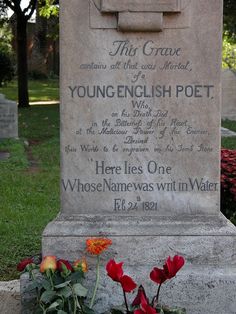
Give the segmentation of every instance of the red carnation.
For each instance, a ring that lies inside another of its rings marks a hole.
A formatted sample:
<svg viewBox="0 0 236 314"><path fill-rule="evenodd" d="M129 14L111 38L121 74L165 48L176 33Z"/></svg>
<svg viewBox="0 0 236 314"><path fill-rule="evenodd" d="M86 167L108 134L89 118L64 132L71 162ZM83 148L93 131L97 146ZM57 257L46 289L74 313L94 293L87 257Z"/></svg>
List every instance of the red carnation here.
<svg viewBox="0 0 236 314"><path fill-rule="evenodd" d="M33 258L29 258L25 259L19 262L17 266L17 270L21 272L24 271L27 265L34 263Z"/></svg>
<svg viewBox="0 0 236 314"><path fill-rule="evenodd" d="M107 273L110 278L115 281L120 282L120 280L123 275L123 271L122 266L123 266L123 262L119 263L116 263L114 259L113 259L109 261L106 266Z"/></svg>
<svg viewBox="0 0 236 314"><path fill-rule="evenodd" d="M57 269L62 272L63 272L63 265L65 266L67 270L72 271L73 269L73 268L69 261L63 259L59 259L57 262Z"/></svg>

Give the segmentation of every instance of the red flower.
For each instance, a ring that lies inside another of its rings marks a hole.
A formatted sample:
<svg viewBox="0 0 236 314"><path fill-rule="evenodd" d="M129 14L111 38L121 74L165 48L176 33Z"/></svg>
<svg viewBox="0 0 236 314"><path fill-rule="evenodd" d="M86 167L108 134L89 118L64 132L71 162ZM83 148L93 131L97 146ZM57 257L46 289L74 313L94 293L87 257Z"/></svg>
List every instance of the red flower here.
<svg viewBox="0 0 236 314"><path fill-rule="evenodd" d="M127 292L132 292L137 286L137 285L133 280L132 278L126 275L125 275L121 277L120 282L124 291Z"/></svg>
<svg viewBox="0 0 236 314"><path fill-rule="evenodd" d="M119 263L116 263L114 259L112 259L107 263L106 267L107 273L110 278L115 281L120 282L120 280L123 275L123 271L122 266L123 266L123 262Z"/></svg>
<svg viewBox="0 0 236 314"><path fill-rule="evenodd" d="M175 255L173 259L173 261L170 256L168 258L165 263L164 268L168 279L169 279L173 278L176 274L183 266L185 262L184 258L181 256Z"/></svg>
<svg viewBox="0 0 236 314"><path fill-rule="evenodd" d="M166 261L164 267L163 265L163 269L160 269L156 267L151 271L150 276L151 280L157 283L157 284L161 284L167 280L173 278L180 269L181 269L185 262L184 258L181 256L175 255L173 259L169 256Z"/></svg>
<svg viewBox="0 0 236 314"><path fill-rule="evenodd" d="M141 294L141 300L140 309L134 311L134 314L158 314L154 308L149 305L145 296L143 295L145 294Z"/></svg>
<svg viewBox="0 0 236 314"><path fill-rule="evenodd" d="M142 285L140 285L138 289L138 292L135 298L132 303L133 308L135 306L137 306L141 304L141 297L143 294L146 299L147 299L145 291Z"/></svg>
<svg viewBox="0 0 236 314"><path fill-rule="evenodd" d="M62 272L63 272L63 266L61 265L64 265L67 269L67 270L71 271L73 270L72 266L69 261L63 259L59 259L57 262L57 269Z"/></svg>
<svg viewBox="0 0 236 314"><path fill-rule="evenodd" d="M154 267L150 274L150 276L151 280L158 284L161 284L165 282L168 278L166 274L164 269L160 269L156 267Z"/></svg>
<svg viewBox="0 0 236 314"><path fill-rule="evenodd" d="M17 266L17 270L21 272L24 271L26 266L30 264L34 263L33 258L28 258L26 259L25 259L19 262Z"/></svg>
<svg viewBox="0 0 236 314"><path fill-rule="evenodd" d="M125 293L126 292L130 292L134 290L137 286L135 282L134 282L132 278L126 275L123 275L123 271L122 266L123 266L123 262L119 263L116 263L114 259L112 259L107 263L106 268L108 276L113 280L120 283Z"/></svg>

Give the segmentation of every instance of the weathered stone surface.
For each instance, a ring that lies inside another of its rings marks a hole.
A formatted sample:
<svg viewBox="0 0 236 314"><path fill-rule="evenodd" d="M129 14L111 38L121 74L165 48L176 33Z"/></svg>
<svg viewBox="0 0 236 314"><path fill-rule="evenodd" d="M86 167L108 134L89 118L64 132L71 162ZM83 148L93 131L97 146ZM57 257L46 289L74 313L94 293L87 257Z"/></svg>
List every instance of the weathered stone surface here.
<svg viewBox="0 0 236 314"><path fill-rule="evenodd" d="M1 306L0 311L1 314L19 314L21 313L21 309L20 288L20 284L19 280L14 280L12 281L5 281L0 282L0 302Z"/></svg>
<svg viewBox="0 0 236 314"><path fill-rule="evenodd" d="M144 0L146 1L140 0L133 1L131 0L118 0L120 1L112 0L101 0L101 11L104 12L116 12L129 11L134 12L138 11L145 12L145 11L152 12L180 12L181 8L181 1L179 0L167 0L163 1L157 0Z"/></svg>
<svg viewBox="0 0 236 314"><path fill-rule="evenodd" d="M236 132L230 130L225 128L221 127L221 136L224 137L232 137L236 136Z"/></svg>
<svg viewBox="0 0 236 314"><path fill-rule="evenodd" d="M23 273L20 278L20 282L21 300L21 314L33 314L35 311L35 303L36 297L37 295L35 290L30 290L29 292L29 286L30 282L29 275L28 273Z"/></svg>
<svg viewBox="0 0 236 314"><path fill-rule="evenodd" d="M5 99L4 95L0 94L0 138L17 138L18 136L18 114L17 103L9 100Z"/></svg>
<svg viewBox="0 0 236 314"><path fill-rule="evenodd" d="M118 14L118 28L120 31L129 32L133 31L134 32L152 32L161 31L163 28L163 14L161 13L149 12L145 14L142 12L123 12Z"/></svg>
<svg viewBox="0 0 236 314"><path fill-rule="evenodd" d="M101 12L101 5L100 0L90 0L90 10L89 15L90 27L96 29L118 29L118 20L117 15L121 13L121 12ZM181 29L190 27L191 23L191 1L187 0L182 0L181 3L179 12L174 12L174 14L170 14L164 10L164 6L162 9L159 13L163 14L163 23L162 28L169 29ZM139 7L135 6L135 12L143 13L142 20L148 19L148 14L154 12L150 12L150 9L147 10L146 1L145 3L145 7ZM131 12L125 10L123 12ZM155 0L155 6L157 3ZM142 12L146 10L146 12Z"/></svg>
<svg viewBox="0 0 236 314"><path fill-rule="evenodd" d="M236 87L235 89L236 83L236 73L231 70L227 69L222 72L222 118L225 119L236 120Z"/></svg>
<svg viewBox="0 0 236 314"><path fill-rule="evenodd" d="M165 28L165 14L163 32L135 32L123 33L107 26L102 29L102 19L97 20L99 28L90 27L89 18L91 14L89 2L73 0L69 4L65 1L60 2L61 16L61 208L61 213L44 231L42 245L44 255L53 254L70 260L81 257L85 248L85 238L93 236L109 236L113 241L113 247L102 256L103 266L110 257L125 261L125 268L137 281L151 288L148 278L152 266L160 266L168 255L182 254L186 260L186 266L166 298L166 302L187 307L188 314L209 313L233 313L236 295L232 288L235 283L236 269L235 261L236 245L236 228L220 215L220 125L222 0L185 1L185 28L178 28L177 17L183 13L170 14L171 29ZM106 278L103 267L102 281L97 308L98 313L114 304L119 304L123 301L117 293L117 286ZM125 2L106 0L106 4L119 6ZM132 5L146 5L147 1L135 0ZM228 295L222 297L222 291L227 291ZM90 265L94 264L94 259L89 259ZM89 274L90 284L93 277ZM206 302L208 295L210 303Z"/></svg>

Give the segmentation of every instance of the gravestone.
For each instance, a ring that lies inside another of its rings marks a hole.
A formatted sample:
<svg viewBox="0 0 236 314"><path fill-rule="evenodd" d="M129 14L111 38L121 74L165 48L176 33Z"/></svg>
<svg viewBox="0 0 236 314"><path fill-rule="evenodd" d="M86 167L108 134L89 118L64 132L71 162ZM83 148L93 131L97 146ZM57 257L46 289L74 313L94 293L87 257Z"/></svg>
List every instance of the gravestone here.
<svg viewBox="0 0 236 314"><path fill-rule="evenodd" d="M9 138L17 138L18 136L18 116L17 103L13 101L7 100L4 95L0 94L0 139Z"/></svg>
<svg viewBox="0 0 236 314"><path fill-rule="evenodd" d="M236 120L236 73L233 71L229 69L225 69L222 73L222 119L225 119Z"/></svg>
<svg viewBox="0 0 236 314"><path fill-rule="evenodd" d="M235 313L236 301L235 285L236 281L236 230L220 213L220 120L222 0L201 0L197 1L183 0L119 0L71 0L69 5L66 1L60 1L61 23L61 211L58 217L45 228L43 235L42 246L44 255L52 254L72 260L83 255L85 239L92 236L107 236L113 240L112 248L101 257L104 264L110 258L125 262L126 272L154 293L156 289L149 279L149 273L153 266L161 266L168 255L184 255L187 265L162 293L161 300L169 304L186 307L188 313ZM116 285L107 278L103 269L96 312L101 312L113 304L119 304L123 301Z"/></svg>

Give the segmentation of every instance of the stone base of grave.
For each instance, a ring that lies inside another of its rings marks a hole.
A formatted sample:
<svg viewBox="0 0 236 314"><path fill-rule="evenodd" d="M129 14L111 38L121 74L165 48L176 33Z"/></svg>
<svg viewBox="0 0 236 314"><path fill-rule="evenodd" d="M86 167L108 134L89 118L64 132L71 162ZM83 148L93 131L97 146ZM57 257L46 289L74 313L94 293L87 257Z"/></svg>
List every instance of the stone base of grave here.
<svg viewBox="0 0 236 314"><path fill-rule="evenodd" d="M178 274L176 278L163 285L163 289L161 293L161 301L169 305L174 305L187 308L187 314L212 314L219 313L235 314L236 304L236 228L220 213L215 216L205 216L149 217L125 217L120 216L112 217L91 216L67 217L61 215L47 226L43 234L43 255L55 255L61 258L72 260L79 258L84 254L86 238L93 236L105 236L112 239L113 245L102 256L102 267L101 286L99 291L97 309L98 313L114 305L122 303L122 294L116 283L106 276L104 267L109 258L114 258L118 261L124 261L124 272L133 277L138 284L143 284L152 296L156 291L156 286L149 278L149 274L154 266L161 267L168 255L174 256L176 254L184 256L186 260L186 265ZM88 258L89 264L93 270L96 258ZM88 277L89 282L95 278L93 272L89 272Z"/></svg>

